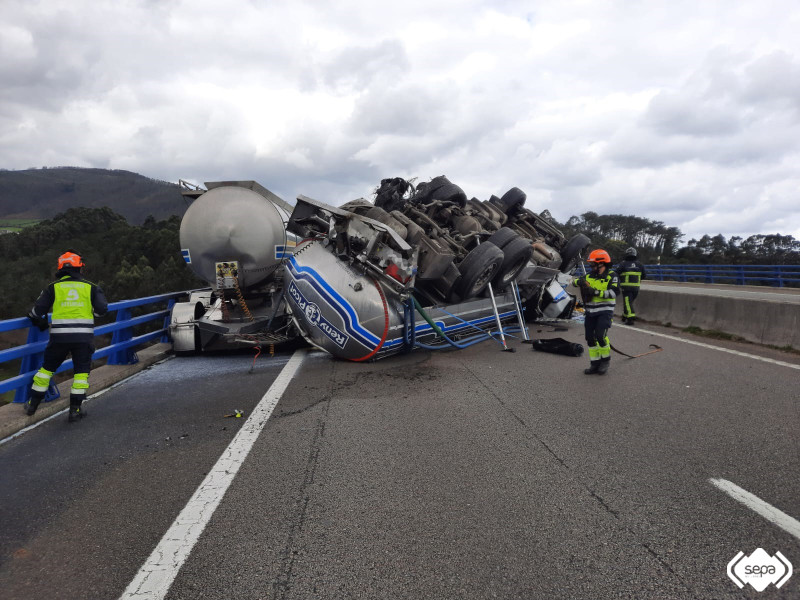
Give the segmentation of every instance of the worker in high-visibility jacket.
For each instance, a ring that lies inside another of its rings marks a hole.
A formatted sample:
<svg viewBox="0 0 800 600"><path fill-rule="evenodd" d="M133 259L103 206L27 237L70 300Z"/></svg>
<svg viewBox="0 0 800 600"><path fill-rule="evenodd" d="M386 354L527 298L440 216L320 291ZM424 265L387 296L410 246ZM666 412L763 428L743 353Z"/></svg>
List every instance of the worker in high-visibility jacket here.
<svg viewBox="0 0 800 600"><path fill-rule="evenodd" d="M642 279L646 278L646 273L644 265L637 260L637 250L630 246L626 251L623 261L618 265L614 267L614 271L617 273L620 280L620 287L623 299L623 315L622 320L624 324L633 325L636 317L634 302L638 295Z"/></svg>
<svg viewBox="0 0 800 600"><path fill-rule="evenodd" d="M610 364L610 341L608 335L608 331L611 327L616 298L619 293L619 281L617 275L611 268L611 258L606 250L598 249L591 252L588 259L592 266L591 272L574 280L573 284L579 288L585 311L585 335L589 350L590 367L583 372L587 374L606 374Z"/></svg>
<svg viewBox="0 0 800 600"><path fill-rule="evenodd" d="M103 316L107 313L108 303L101 288L83 278L81 268L85 266L81 256L72 251L67 251L58 258L58 268L55 281L49 284L42 292L28 315L32 322L43 331L50 327L49 343L44 351L44 363L34 377L29 399L24 406L28 416L33 415L49 388L52 376L69 354L73 358L74 376L70 394L69 422L73 422L83 417L81 406L89 386L88 381L94 349L94 316ZM52 310L52 322L48 324L47 314Z"/></svg>

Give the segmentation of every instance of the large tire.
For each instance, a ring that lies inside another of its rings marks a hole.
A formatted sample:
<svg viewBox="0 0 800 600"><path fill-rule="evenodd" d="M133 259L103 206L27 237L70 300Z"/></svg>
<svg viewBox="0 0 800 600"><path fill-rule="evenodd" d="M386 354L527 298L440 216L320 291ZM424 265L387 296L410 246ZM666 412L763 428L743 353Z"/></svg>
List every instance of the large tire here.
<svg viewBox="0 0 800 600"><path fill-rule="evenodd" d="M503 262L498 273L495 277L494 281L500 288L504 288L516 278L529 262L533 253L533 248L529 239L518 236L506 244L502 249L504 256Z"/></svg>
<svg viewBox="0 0 800 600"><path fill-rule="evenodd" d="M484 242L472 250L458 266L461 276L454 287L454 291L463 301L474 297L481 293L496 275L502 264L504 256L502 251L492 243Z"/></svg>
<svg viewBox="0 0 800 600"><path fill-rule="evenodd" d="M508 215L514 214L523 208L526 198L526 194L520 189L516 187L513 187L506 192L502 197L493 202L501 210Z"/></svg>
<svg viewBox="0 0 800 600"><path fill-rule="evenodd" d="M414 194L410 200L413 204L426 203L433 198L433 193L439 189L446 185L452 185L445 175L441 175L435 177L428 182L423 182L418 185Z"/></svg>
<svg viewBox="0 0 800 600"><path fill-rule="evenodd" d="M465 192L458 186L452 183L448 183L443 185L431 193L430 198L436 200L448 201L457 203L462 208L466 207L467 199Z"/></svg>
<svg viewBox="0 0 800 600"><path fill-rule="evenodd" d="M487 241L492 243L502 250L508 243L517 238L520 237L515 231L507 227L502 227L490 236Z"/></svg>
<svg viewBox="0 0 800 600"><path fill-rule="evenodd" d="M580 255L590 243L590 239L585 234L575 234L567 243L561 252L562 262L559 269L562 273L567 273L576 265Z"/></svg>

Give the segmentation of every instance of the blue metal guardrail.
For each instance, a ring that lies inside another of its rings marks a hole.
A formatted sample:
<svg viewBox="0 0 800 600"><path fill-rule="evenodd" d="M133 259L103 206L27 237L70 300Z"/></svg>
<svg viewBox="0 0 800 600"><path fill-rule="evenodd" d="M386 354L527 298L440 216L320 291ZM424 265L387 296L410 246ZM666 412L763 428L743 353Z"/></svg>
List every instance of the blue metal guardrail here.
<svg viewBox="0 0 800 600"><path fill-rule="evenodd" d="M657 281L672 280L687 282L715 283L745 285L768 285L778 287L783 287L788 284L795 286L800 285L800 265L726 265L722 264L684 265L645 265L648 279Z"/></svg>
<svg viewBox="0 0 800 600"><path fill-rule="evenodd" d="M113 365L134 364L138 361L134 348L159 338L161 342L169 342L168 331L170 312L177 298L185 296L188 292L171 293L109 303L108 311L117 313L115 322L95 327L95 336L112 333L111 344L94 352L92 360L108 357L107 364ZM27 344L0 351L0 364L21 358L20 374L0 382L0 394L16 389L14 402L20 403L26 401L32 379L42 364L45 349L49 336L49 331L42 332L26 317L0 321L0 332L28 329ZM168 308L132 318L131 309L135 307L162 302L168 302ZM152 332L133 337L133 327L158 319L164 319L162 328ZM54 400L59 394L53 381L44 401ZM56 372L73 369L73 361L69 358Z"/></svg>

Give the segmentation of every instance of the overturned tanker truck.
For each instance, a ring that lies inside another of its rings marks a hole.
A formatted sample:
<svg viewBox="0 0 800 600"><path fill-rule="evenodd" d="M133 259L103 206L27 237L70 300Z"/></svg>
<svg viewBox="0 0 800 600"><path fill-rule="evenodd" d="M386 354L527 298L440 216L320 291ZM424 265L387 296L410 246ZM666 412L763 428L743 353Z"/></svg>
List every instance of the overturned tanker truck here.
<svg viewBox="0 0 800 600"><path fill-rule="evenodd" d="M418 348L464 347L522 325L523 310L528 319L564 316L575 301L561 288L590 239L580 234L568 240L544 218L524 207L525 193L516 188L486 201L468 199L463 190L442 176L417 185L400 178L382 180L373 203L360 198L336 207L300 195L294 208L255 182L219 182L206 184L209 190L191 189L183 193L196 198L181 223L181 248L188 265L212 286L212 290L193 294L189 302L176 304L170 326L176 352L275 343L299 337L335 356L355 361L376 359Z"/></svg>

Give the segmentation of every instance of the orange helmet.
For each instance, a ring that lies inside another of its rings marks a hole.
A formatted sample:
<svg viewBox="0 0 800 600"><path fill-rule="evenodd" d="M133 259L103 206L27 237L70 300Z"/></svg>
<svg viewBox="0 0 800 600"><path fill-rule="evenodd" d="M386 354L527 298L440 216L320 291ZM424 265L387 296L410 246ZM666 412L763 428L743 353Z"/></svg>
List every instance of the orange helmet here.
<svg viewBox="0 0 800 600"><path fill-rule="evenodd" d="M77 268L84 266L81 256L71 251L67 251L58 258L58 268L59 270L65 266L69 266Z"/></svg>
<svg viewBox="0 0 800 600"><path fill-rule="evenodd" d="M588 260L589 262L602 263L611 263L611 258L607 251L600 249L596 249L589 254Z"/></svg>

